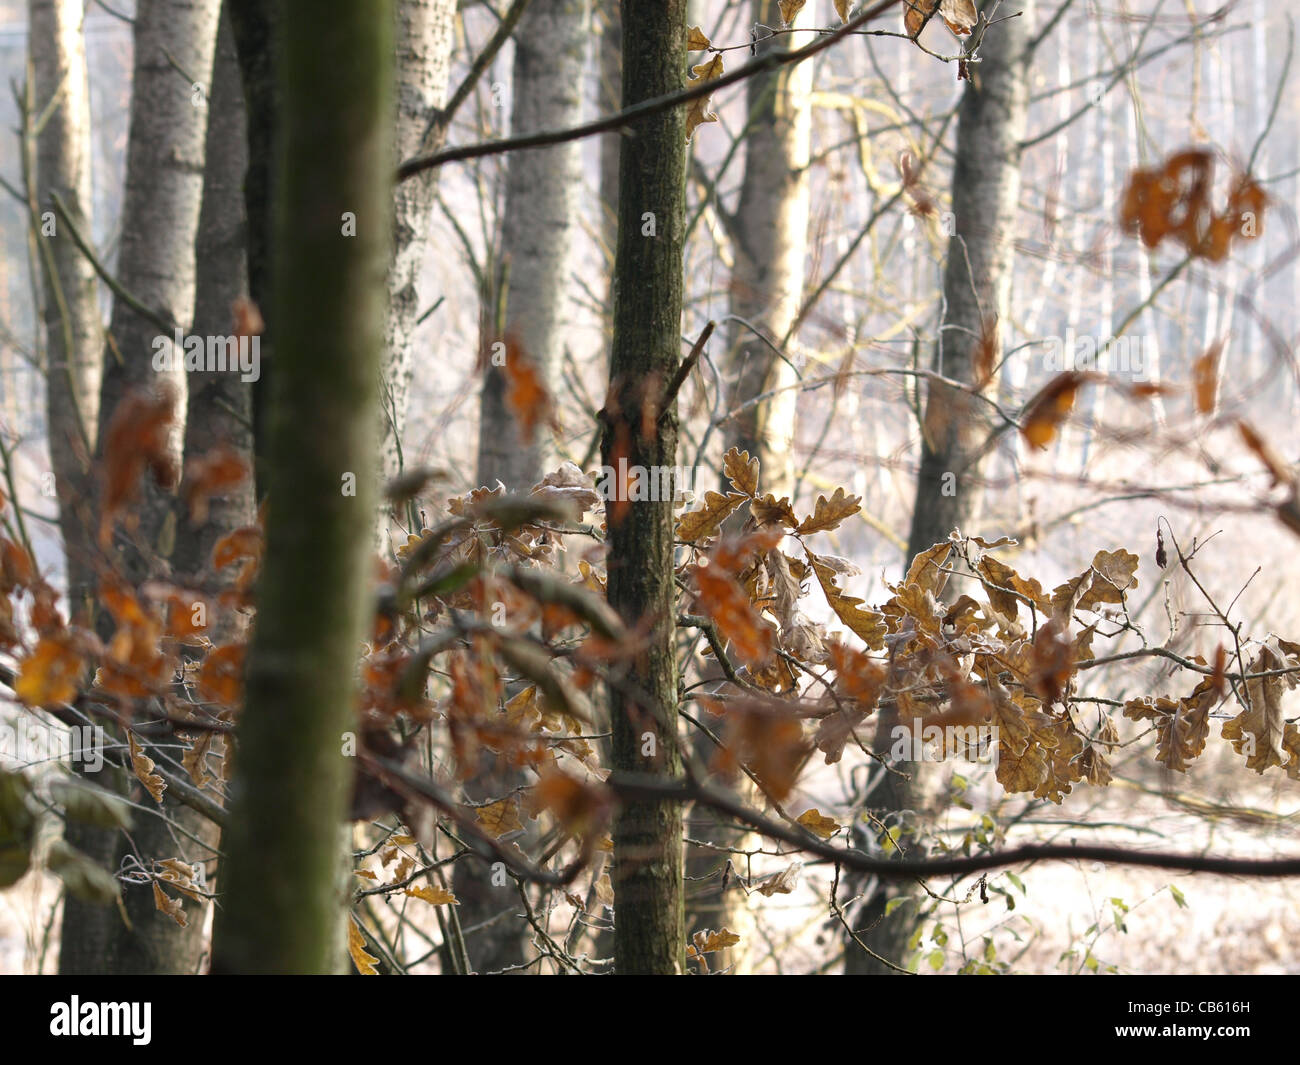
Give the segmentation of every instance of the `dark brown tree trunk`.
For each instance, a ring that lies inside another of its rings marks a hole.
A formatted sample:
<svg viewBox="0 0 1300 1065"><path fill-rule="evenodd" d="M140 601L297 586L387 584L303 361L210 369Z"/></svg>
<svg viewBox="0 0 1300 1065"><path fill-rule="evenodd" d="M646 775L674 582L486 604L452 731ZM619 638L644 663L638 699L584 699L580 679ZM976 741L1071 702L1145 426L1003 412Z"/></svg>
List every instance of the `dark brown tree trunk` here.
<svg viewBox="0 0 1300 1065"><path fill-rule="evenodd" d="M663 392L681 358L686 137L684 109L668 110L640 122L623 143L620 161L619 226L615 273L614 328L602 463L616 467L620 458L648 470L675 466L677 439L676 407L661 411ZM614 771L646 773L669 779L681 774L681 757L678 745L672 500L608 504L608 599L627 623L648 625L648 641L631 665L627 684L611 690ZM682 811L678 803L628 802L617 813L613 828L616 971L622 974L683 972L684 963ZM623 99L625 106L682 89L686 65L686 0L623 0Z"/></svg>

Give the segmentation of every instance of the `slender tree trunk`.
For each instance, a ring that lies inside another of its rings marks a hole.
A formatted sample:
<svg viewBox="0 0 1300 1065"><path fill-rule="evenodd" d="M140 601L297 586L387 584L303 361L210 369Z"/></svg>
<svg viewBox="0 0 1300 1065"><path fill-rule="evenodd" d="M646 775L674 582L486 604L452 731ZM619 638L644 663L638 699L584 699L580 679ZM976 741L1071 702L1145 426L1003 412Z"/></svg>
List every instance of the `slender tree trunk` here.
<svg viewBox="0 0 1300 1065"><path fill-rule="evenodd" d="M406 422L409 393L415 365L414 335L420 311L418 281L430 248L429 240L438 172L431 169L400 183L396 188L393 256L388 277L389 304L381 402L381 471L387 477L395 476L403 466L401 450ZM423 142L431 118L446 105L454 39L455 0L399 0L397 7L396 69L397 85L397 119L393 163L434 147ZM441 137L441 126L434 126Z"/></svg>
<svg viewBox="0 0 1300 1065"><path fill-rule="evenodd" d="M193 316L195 284L195 240L202 195L207 106L204 98L209 84L221 0L140 0L135 19L131 125L128 143L121 249L116 272L120 283L140 301L186 330ZM182 370L157 371L152 363L158 328L121 301L115 299L101 392L100 444L117 403L133 388L171 385L175 392L178 427L182 425L187 383ZM174 438L175 458L180 459L183 437L179 430ZM192 85L177 71L178 66L198 82Z"/></svg>
<svg viewBox="0 0 1300 1065"><path fill-rule="evenodd" d="M370 612L368 582L378 456L375 409L384 340L392 226L392 0L287 0L278 87L284 103L281 149L277 158L275 297L278 336L268 466L270 488L267 539L239 733L223 892L214 941L214 973L332 972L338 966L346 904L338 885L339 828L344 822L352 772L341 752L344 734L355 729L355 658ZM355 236L343 236L348 216L356 217ZM354 477L355 496L343 492L348 473Z"/></svg>
<svg viewBox="0 0 1300 1065"><path fill-rule="evenodd" d="M522 357L529 359L552 395L556 394L571 308L566 297L570 287L571 251L581 208L581 144L574 142L545 150L514 153L509 162L502 246L505 285L505 331L509 358ZM581 117L583 77L590 26L590 0L533 0L515 32L512 120L512 135L576 126ZM506 369L488 362L482 391L477 483L491 485L498 479L514 490L526 490L539 481L556 450L544 426L530 439L524 439L506 403Z"/></svg>
<svg viewBox="0 0 1300 1065"><path fill-rule="evenodd" d="M600 114L609 114L620 110L622 105L621 0L610 0L593 12L600 17L600 38L597 46L599 55L598 64ZM620 131L600 136L599 177L599 225L597 230L608 253L610 267L616 250L618 219L618 190L620 145L624 135ZM608 274L612 281L612 268Z"/></svg>
<svg viewBox="0 0 1300 1065"><path fill-rule="evenodd" d="M246 293L246 255L242 183L246 159L245 108L229 18L222 17L208 98L202 198L195 244L196 272L193 335L205 338L232 336L232 303ZM122 899L132 927L116 926L111 949L122 972L191 974L201 969L207 952L205 929L207 906L184 900L187 923L183 927L157 909L151 885L125 884ZM236 371L188 372L184 446L184 460L201 459L222 445L251 460L251 388ZM213 588L232 578L231 571L213 572L210 563L213 545L222 535L253 522L255 510L251 481L211 499L203 523L193 523L187 508L178 508L175 547L171 560L175 582L182 588L202 584ZM202 815L165 794L159 817L151 817L136 825L131 843L146 859L176 857L189 864L200 864L209 882L215 874L219 828ZM207 603L208 635L218 645L239 636L239 618ZM171 769L181 761L178 751L167 752ZM129 850L125 844L119 844L118 864Z"/></svg>
<svg viewBox="0 0 1300 1065"><path fill-rule="evenodd" d="M944 314L933 367L944 376L967 383L977 380L980 344L997 321L1007 326L1012 260L1020 183L1020 159L1028 96L1028 44L1033 2L1026 2L1022 17L999 22L987 32L981 50L982 60L966 88L960 108L952 185L956 235L950 242L944 276ZM981 491L978 452L994 426L986 406L961 390L930 382L922 430L922 456L908 550L909 560L959 527L964 533L977 513ZM881 886L867 896L853 921L870 951L900 965L918 918L915 904L899 907L887 917L883 914L894 889ZM928 801L924 764L903 761L878 781L868 803L882 819L905 810L921 811ZM891 971L849 940L845 965L850 972L870 973ZM883 710L877 725L875 752L887 758L892 744L893 714ZM985 387L996 395L997 381L990 378ZM993 364L1001 363L1001 347L996 349Z"/></svg>
<svg viewBox="0 0 1300 1065"><path fill-rule="evenodd" d="M93 614L88 601L94 586L93 517L89 507L89 458L95 437L103 334L93 271L60 220L52 219L52 232L45 230L54 193L59 195L81 232L89 234L92 200L90 122L81 5L73 0L30 0L29 38L36 113L43 113L57 91L61 98L37 140L34 177L37 206L43 217L37 234L42 254L47 365L46 402L49 441L65 555L69 605L83 625ZM68 895L65 900L60 966L63 972L86 972L101 964L100 955L113 913ZM68 841L107 866L114 865L115 835L72 820L65 829Z"/></svg>
<svg viewBox="0 0 1300 1065"><path fill-rule="evenodd" d="M735 264L730 288L731 338L728 359L728 407L743 410L726 424L725 448L738 447L760 460L760 487L780 497L794 491L792 447L795 430L797 383L793 360L774 351L791 331L802 300L810 203L808 168L811 137L811 65L804 63L747 82L748 124L744 172L738 206L730 227ZM701 848L688 852L688 874L694 887L688 900L687 931L727 928L741 936L741 942L717 959L718 966L744 966L754 930L738 902L740 889L733 879L726 894L720 888L728 853ZM747 835L723 824L708 810L688 818L689 837L726 847L740 847ZM752 21L774 28L782 24L777 0L751 0ZM777 36L758 49L789 51L806 44L806 33ZM712 753L712 741L702 735L697 741L697 752L706 762ZM776 392L766 400L750 405L759 395Z"/></svg>
<svg viewBox="0 0 1300 1065"><path fill-rule="evenodd" d="M93 268L54 213L53 196L58 194L80 232L90 234L92 187L89 100L81 5L77 0L29 0L29 36L37 113L43 113L57 93L59 101L36 140L36 197L42 217L38 238L42 246L48 436L66 563L68 600L73 613L85 621L90 615L87 601L93 589L93 518L89 506L89 464L96 434L104 335Z"/></svg>
<svg viewBox="0 0 1300 1065"><path fill-rule="evenodd" d="M507 267L505 334L540 373L549 391L555 396L572 307L569 299L572 245L581 217L581 144L574 142L549 150L513 153L508 162L502 255ZM590 29L590 0L533 0L514 33L512 135L576 125L581 117L584 60ZM488 486L499 480L512 490L525 491L540 480L556 452L544 427L530 440L522 439L517 422L507 407L505 369L487 364L481 396L477 481ZM475 971L490 972L523 962L530 931L521 921L498 921L467 937L466 948ZM503 891L491 886L485 863L475 860L456 863L453 878L462 926L484 923L501 910ZM484 771L468 789L476 797L498 797L524 782L520 774L497 767L495 758L484 758Z"/></svg>
<svg viewBox="0 0 1300 1065"><path fill-rule="evenodd" d="M617 467L619 459L650 469L675 466L677 438L676 407L661 411L662 393L681 357L686 142L684 109L669 110L644 120L623 143L620 161L619 227L615 274L614 333L602 463ZM628 623L649 625L647 642L630 667L627 686L611 690L614 771L648 773L672 779L681 773L678 743L672 501L667 501L610 503L608 551L608 601ZM682 810L678 803L628 802L619 809L613 827L616 970L622 974L682 972L684 965ZM623 98L625 106L682 89L685 69L686 0L623 0Z"/></svg>
<svg viewBox="0 0 1300 1065"><path fill-rule="evenodd" d="M115 274L126 290L184 330L189 326L194 304L196 234L201 200L207 105L204 98L210 79L220 0L140 0L135 16L132 98L120 253ZM141 907L133 897L144 891L152 907L152 889L127 886L128 911L147 915L147 928L126 929L116 911L68 901L64 909L60 966L61 972L170 973L195 971L202 949L202 927L181 929L163 915ZM102 454L105 430L118 403L131 389L170 386L178 406L173 446L179 467L186 383L182 371L156 371L153 364L158 327L115 299L100 391L97 454ZM168 565L159 536L173 502L165 492L152 490L138 507L138 531L115 542L115 562L121 574L134 584ZM68 840L115 869L125 844L115 834L78 827ZM157 817L151 826L140 827L135 838L147 859L155 842L174 855L173 837ZM200 82L194 86L177 73L178 67Z"/></svg>
<svg viewBox="0 0 1300 1065"><path fill-rule="evenodd" d="M280 111L273 61L280 24L277 5L264 4L261 0L225 0L225 9L231 21L246 107L247 160L243 185L247 231L247 269L249 296L258 307L265 325L261 339L261 375L252 390L256 491L259 498L265 493L265 456L268 433L269 400L274 366L275 311L271 304L273 165L276 146L276 117Z"/></svg>
<svg viewBox="0 0 1300 1065"><path fill-rule="evenodd" d="M746 141L745 172L733 229L735 258L730 297L730 314L744 321L732 321L729 361L729 407L735 409L766 393L777 392L768 399L746 408L729 422L726 442L759 458L763 488L779 497L792 491L794 478L791 450L795 428L797 375L788 352L784 359L773 349L784 342L800 308L805 266L810 199L808 167L811 135L811 64L806 63L784 68L769 78L752 78L747 85L750 127ZM752 0L753 21L774 27L781 24L777 0ZM804 35L776 36L766 48L786 52L804 44ZM769 342L754 334L758 329Z"/></svg>

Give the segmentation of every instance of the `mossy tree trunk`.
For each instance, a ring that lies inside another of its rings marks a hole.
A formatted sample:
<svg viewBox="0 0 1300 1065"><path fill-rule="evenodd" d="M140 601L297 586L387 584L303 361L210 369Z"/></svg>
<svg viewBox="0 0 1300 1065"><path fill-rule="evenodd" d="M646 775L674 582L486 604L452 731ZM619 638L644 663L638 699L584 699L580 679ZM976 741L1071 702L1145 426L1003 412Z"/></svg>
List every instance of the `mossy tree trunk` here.
<svg viewBox="0 0 1300 1065"><path fill-rule="evenodd" d="M283 109L273 186L277 192L273 300L277 318L276 370L272 385L267 464L269 503L266 550L258 591L258 608L247 667L245 707L239 725L222 898L214 939L215 973L325 973L337 970L345 915L338 874L340 827L345 819L353 767L342 753L345 734L355 729L355 663L371 610L368 579L378 463L376 408L386 325L386 280L392 236L393 12L390 0L286 0L277 78Z"/></svg>

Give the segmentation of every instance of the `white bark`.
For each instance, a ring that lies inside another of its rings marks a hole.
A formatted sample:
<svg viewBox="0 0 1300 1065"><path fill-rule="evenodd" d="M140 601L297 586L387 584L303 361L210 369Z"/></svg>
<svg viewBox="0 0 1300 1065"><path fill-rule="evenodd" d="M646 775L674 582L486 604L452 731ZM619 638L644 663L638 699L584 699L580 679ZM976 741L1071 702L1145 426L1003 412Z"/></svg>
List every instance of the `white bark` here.
<svg viewBox="0 0 1300 1065"><path fill-rule="evenodd" d="M572 247L581 208L581 146L577 141L544 150L514 153L510 158L503 225L503 256L506 266L505 334L535 366L552 395L556 395L568 319ZM512 135L573 126L581 119L583 76L590 25L590 0L533 0L515 34L512 116ZM512 489L526 489L538 481L555 450L544 425L531 440L522 439L514 418L507 410L501 369L489 364L482 394L478 481L488 485L499 479Z"/></svg>

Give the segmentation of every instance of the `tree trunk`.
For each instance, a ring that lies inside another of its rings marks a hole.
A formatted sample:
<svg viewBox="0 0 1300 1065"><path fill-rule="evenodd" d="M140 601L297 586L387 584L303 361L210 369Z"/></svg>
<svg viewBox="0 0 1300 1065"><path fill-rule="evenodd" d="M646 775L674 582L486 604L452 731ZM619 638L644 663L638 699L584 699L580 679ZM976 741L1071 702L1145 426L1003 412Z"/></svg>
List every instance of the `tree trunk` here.
<svg viewBox="0 0 1300 1065"><path fill-rule="evenodd" d="M1007 330L1012 258L1020 184L1020 159L1027 105L1030 24L1033 20L1032 2L1026 2L1021 17L999 22L987 32L960 106L952 190L956 236L950 241L944 276L944 312L933 368L948 378L967 383L977 380L979 351L987 330L999 323ZM980 450L994 426L986 406L962 390L930 381L922 430L922 456L908 550L908 559L947 537L955 527L968 534L980 501ZM902 963L917 922L916 904L898 907L887 918L883 913L896 888L881 886L867 896L853 920L868 948L896 965ZM924 764L901 761L877 783L869 804L883 820L903 810L921 810L928 802ZM851 973L881 973L891 971L849 940L845 966ZM873 748L886 759L892 744L893 714L881 711ZM989 379L984 387L996 396L997 380ZM994 366L1001 362L1002 348L994 350Z"/></svg>
<svg viewBox="0 0 1300 1065"><path fill-rule="evenodd" d="M206 103L202 96L210 80L220 0L141 0L135 15L132 96L120 253L115 274L125 290L184 330L192 318L195 283L195 240L202 194ZM92 908L69 899L62 917L61 973L193 973L202 952L202 925L181 928L152 908L152 888L127 885L128 913L147 916L147 927L126 928L115 909ZM130 390L171 385L178 406L173 447L180 466L185 387L182 370L155 371L153 363L158 326L115 299L100 391L97 454L102 455L106 428L118 403ZM166 568L159 537L172 501L162 490L148 490L138 508L139 530L116 541L114 561L121 575L134 585ZM69 836L70 842L115 868L126 844L113 833L78 827ZM173 837L159 817L152 817L134 836L144 858L175 855ZM191 86L177 73L177 67L201 81ZM135 897L145 892L150 907L142 907ZM158 813L169 817L176 808L170 804ZM150 843L166 850L165 855L150 852Z"/></svg>
<svg viewBox="0 0 1300 1065"><path fill-rule="evenodd" d="M414 371L414 335L420 311L418 281L430 248L429 239L438 171L429 169L398 184L395 193L395 220L393 254L388 277L388 312L381 406L381 471L389 479L402 469L401 444L404 436L410 387ZM397 119L393 164L433 147L422 143L431 118L446 105L454 36L455 0L400 0L397 6Z"/></svg>
<svg viewBox="0 0 1300 1065"><path fill-rule="evenodd" d="M37 239L42 242L48 436L66 565L68 600L72 613L84 622L90 615L87 601L93 590L93 518L89 506L89 461L96 433L103 348L103 333L95 271L53 212L53 195L58 194L80 232L90 234L92 191L89 100L81 4L75 0L29 0L29 35L37 115L43 112L57 92L61 99L36 139L35 194L42 217ZM53 228L48 237L42 232L47 224Z"/></svg>
<svg viewBox="0 0 1300 1065"><path fill-rule="evenodd" d="M730 296L730 314L745 321L732 321L729 361L729 408L735 409L763 394L783 389L764 401L745 408L728 423L727 446L739 447L759 459L763 489L780 497L793 489L794 474L791 450L795 428L797 375L788 352L783 360L773 348L785 341L801 305L810 199L808 168L811 132L811 64L803 63L748 82L749 132L746 139L745 174L732 230L735 260ZM753 0L753 20L772 28L781 24L777 0ZM776 37L758 50L789 51L806 43L803 33ZM757 328L770 343L755 335Z"/></svg>
<svg viewBox="0 0 1300 1065"><path fill-rule="evenodd" d="M267 537L232 790L231 827L226 836L223 899L215 927L214 973L329 973L338 967L345 910L337 875L340 836L353 772L341 752L344 735L355 727L355 661L371 613L368 583L378 460L376 406L384 340L392 228L393 8L389 0L288 0L282 11L292 30L280 42L279 89L284 105L277 173L275 292L277 347L267 468L270 486ZM355 236L344 236L346 217L355 217Z"/></svg>
<svg viewBox="0 0 1300 1065"><path fill-rule="evenodd" d="M508 161L502 256L508 267L505 333L540 373L550 393L555 396L572 307L569 301L571 251L581 212L581 144L577 141L550 149L513 153ZM514 35L512 135L574 126L581 118L584 57L590 29L590 0L532 0ZM530 440L522 440L516 420L507 407L505 371L488 363L481 392L477 482L486 486L499 480L512 490L526 491L540 480L556 452L544 427ZM466 949L475 971L493 972L525 961L528 928L516 919L489 924L466 938ZM484 923L502 909L501 891L491 886L484 863L476 859L455 864L453 878L462 926ZM490 756L469 791L476 798L498 797L525 782L521 774L498 767Z"/></svg>
<svg viewBox="0 0 1300 1065"><path fill-rule="evenodd" d="M728 408L743 410L726 423L724 448L737 447L760 459L760 488L779 497L792 494L795 481L791 448L795 431L797 377L788 353L784 360L774 352L790 333L802 301L810 204L808 169L811 138L811 64L783 67L768 77L752 78L747 84L748 124L744 173L737 210L729 227L735 263L730 286L731 337L727 364ZM728 853L701 848L688 852L687 872L694 889L688 902L687 931L727 928L741 937L741 942L718 956L714 967L743 967L754 935L734 879L721 891ZM688 817L688 836L731 849L742 846L748 834L723 823L709 810ZM752 0L752 21L772 28L782 25L777 0ZM807 34L788 34L758 46L758 52L793 50L807 43ZM696 741L697 753L706 764L713 752L713 742L701 734ZM769 398L749 406L758 396L781 389ZM746 798L754 799L753 789L745 788Z"/></svg>
<svg viewBox="0 0 1300 1065"><path fill-rule="evenodd" d="M647 469L675 466L677 435L675 406L661 412L662 393L680 360L685 214L685 111L678 107L640 121L623 142L620 160L619 226L615 273L614 328L602 463L617 468L619 459ZM610 690L614 772L640 772L670 779L681 774L681 755L678 746L672 501L609 503L608 600L628 624L647 624L648 640L631 665L626 683ZM619 974L670 974L684 971L682 811L679 804L635 801L622 805L614 820L615 964ZM625 106L682 89L686 62L686 0L623 0L623 99Z"/></svg>
<svg viewBox="0 0 1300 1065"><path fill-rule="evenodd" d="M276 5L263 4L260 0L225 0L224 6L231 22L240 71L246 110L247 161L243 184L247 230L247 268L249 295L259 309L264 325L261 341L261 375L252 387L256 494L259 499L265 494L265 455L267 446L269 402L274 365L275 312L271 305L271 262L273 223L272 163L276 149L275 120L280 111L273 61L280 23Z"/></svg>
<svg viewBox="0 0 1300 1065"><path fill-rule="evenodd" d="M566 296L570 288L571 252L582 203L581 144L576 141L544 150L517 152L509 158L502 249L505 284L505 338L509 341L507 358L524 357L531 361L552 395L556 395L571 308ZM590 0L533 0L515 32L512 135L576 126L581 119L583 76L590 25ZM477 483L491 486L498 478L511 490L526 490L540 480L556 451L545 427L525 441L506 403L506 370L488 361L482 391Z"/></svg>

